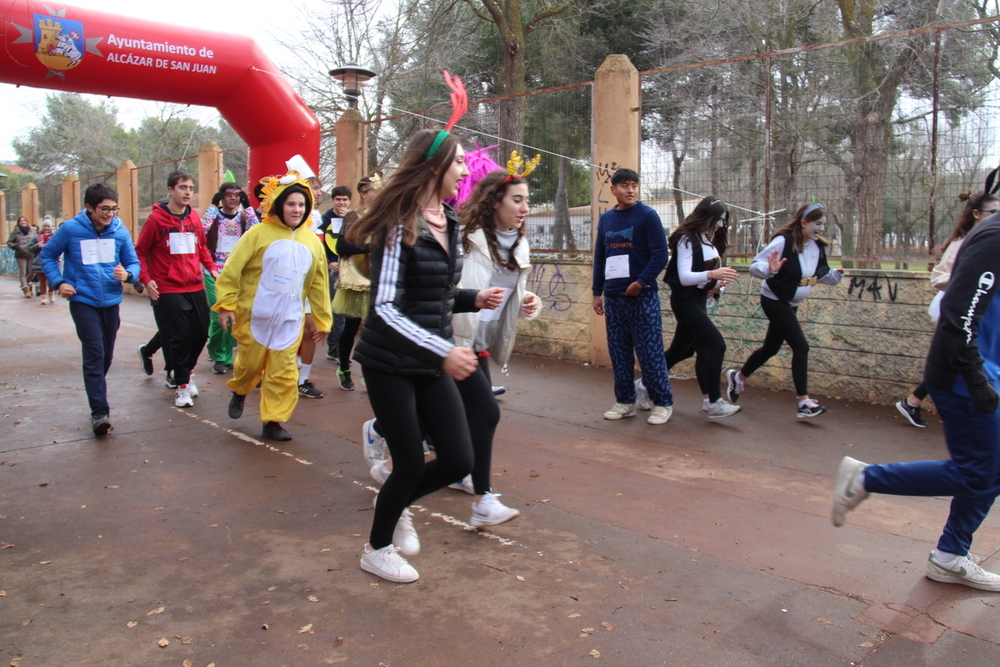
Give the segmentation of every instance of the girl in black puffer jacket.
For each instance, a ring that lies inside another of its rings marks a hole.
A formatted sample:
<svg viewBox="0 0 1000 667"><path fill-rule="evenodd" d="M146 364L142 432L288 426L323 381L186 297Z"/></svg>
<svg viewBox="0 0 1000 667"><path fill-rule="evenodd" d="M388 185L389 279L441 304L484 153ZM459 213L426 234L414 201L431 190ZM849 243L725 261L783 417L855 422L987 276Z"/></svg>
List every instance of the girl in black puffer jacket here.
<svg viewBox="0 0 1000 667"><path fill-rule="evenodd" d="M453 211L441 200L454 196L459 182L468 174L459 140L447 131L423 130L413 137L396 172L376 195L367 213L348 231L348 241L359 245L371 238L371 307L353 358L360 363L372 408L393 460L393 470L378 496L370 538L361 558L361 568L390 581L405 583L417 580L419 574L398 552L412 556L420 551L408 506L419 498L462 479L473 467L473 452L465 406L454 383L481 371L474 351L452 343L452 313L497 307L502 301L502 289L490 288L479 292L457 288L462 270L458 223ZM435 459L424 463L421 429L435 445Z"/></svg>

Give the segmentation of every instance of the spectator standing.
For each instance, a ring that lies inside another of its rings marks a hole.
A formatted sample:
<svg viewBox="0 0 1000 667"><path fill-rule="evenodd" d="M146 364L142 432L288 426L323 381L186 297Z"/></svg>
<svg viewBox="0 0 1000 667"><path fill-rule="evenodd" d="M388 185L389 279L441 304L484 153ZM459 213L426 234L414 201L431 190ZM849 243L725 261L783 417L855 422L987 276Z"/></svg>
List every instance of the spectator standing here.
<svg viewBox="0 0 1000 667"><path fill-rule="evenodd" d="M6 242L7 246L13 250L18 268L18 274L24 298L30 298L31 294L30 278L30 267L33 256L29 248L35 237L35 231L28 223L27 218L21 216L10 233Z"/></svg>

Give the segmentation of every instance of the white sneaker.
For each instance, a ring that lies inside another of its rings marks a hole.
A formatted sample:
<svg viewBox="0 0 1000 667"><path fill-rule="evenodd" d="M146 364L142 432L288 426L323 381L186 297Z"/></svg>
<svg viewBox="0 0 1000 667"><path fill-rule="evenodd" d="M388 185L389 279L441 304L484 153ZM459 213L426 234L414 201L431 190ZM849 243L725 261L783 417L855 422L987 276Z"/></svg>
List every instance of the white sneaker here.
<svg viewBox="0 0 1000 667"><path fill-rule="evenodd" d="M497 498L501 494L486 493L479 502L472 504L472 516L470 520L471 525L477 527L499 525L516 517L520 514L519 510L504 506Z"/></svg>
<svg viewBox="0 0 1000 667"><path fill-rule="evenodd" d="M363 455L365 460L369 466L373 466L377 463L380 463L389 458L385 452L385 439L374 430L375 418L365 422L363 426Z"/></svg>
<svg viewBox="0 0 1000 667"><path fill-rule="evenodd" d="M847 513L855 508L869 495L863 484L861 477L868 464L845 455L840 462L835 480L832 517L833 525L840 528L845 522Z"/></svg>
<svg viewBox="0 0 1000 667"><path fill-rule="evenodd" d="M636 414L636 408L635 404L627 404L615 403L609 410L604 413L603 417L607 420L618 420L624 417L634 417Z"/></svg>
<svg viewBox="0 0 1000 667"><path fill-rule="evenodd" d="M651 413L647 419L647 423L657 425L666 423L670 418L672 414L672 406L654 406Z"/></svg>
<svg viewBox="0 0 1000 667"><path fill-rule="evenodd" d="M707 397L703 397L703 402L702 406L701 411L706 412L708 412L711 404L708 398Z"/></svg>
<svg viewBox="0 0 1000 667"><path fill-rule="evenodd" d="M365 544L362 556L360 561L361 569L394 583L411 583L419 578L418 572L398 553L400 549L391 544L375 551L370 544Z"/></svg>
<svg viewBox="0 0 1000 667"><path fill-rule="evenodd" d="M390 471L386 471L383 466L383 462L376 462L370 469L370 475L375 482L380 486L384 484L390 473Z"/></svg>
<svg viewBox="0 0 1000 667"><path fill-rule="evenodd" d="M711 403L707 406L708 418L711 419L718 419L727 417L737 413L741 410L740 406L731 404L720 398L713 403Z"/></svg>
<svg viewBox="0 0 1000 667"><path fill-rule="evenodd" d="M470 475L465 476L460 482L453 483L447 486L450 488L462 491L471 495L475 495L474 486Z"/></svg>
<svg viewBox="0 0 1000 667"><path fill-rule="evenodd" d="M934 549L930 554L926 571L926 576L933 580L946 583L956 583L980 590L996 592L1000 591L1000 575L984 570L978 563L978 559L970 554L966 556L958 556L949 562L942 562L937 559L938 550Z"/></svg>
<svg viewBox="0 0 1000 667"><path fill-rule="evenodd" d="M634 382L636 397L636 403L638 408L645 411L651 410L653 406L649 398L647 390L642 384L642 380L639 379Z"/></svg>
<svg viewBox="0 0 1000 667"><path fill-rule="evenodd" d="M406 556L412 556L417 555L420 551L420 542L417 533L413 524L413 514L408 508L404 508L393 532L393 543L398 546L399 551Z"/></svg>
<svg viewBox="0 0 1000 667"><path fill-rule="evenodd" d="M174 403L176 407L193 407L194 403L191 397L188 385L179 385L175 391L175 399Z"/></svg>
<svg viewBox="0 0 1000 667"><path fill-rule="evenodd" d="M194 375L192 372L189 376L188 388L191 398L196 398L199 394L198 389L194 381Z"/></svg>

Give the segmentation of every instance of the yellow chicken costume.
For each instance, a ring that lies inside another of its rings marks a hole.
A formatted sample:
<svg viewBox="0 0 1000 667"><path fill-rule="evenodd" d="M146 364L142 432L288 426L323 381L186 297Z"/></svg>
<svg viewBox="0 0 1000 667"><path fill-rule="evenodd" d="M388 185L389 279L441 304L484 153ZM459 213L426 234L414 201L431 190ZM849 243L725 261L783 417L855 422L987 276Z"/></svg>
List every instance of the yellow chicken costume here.
<svg viewBox="0 0 1000 667"><path fill-rule="evenodd" d="M324 248L309 226L309 213L314 204L313 194L306 180L292 170L282 178L271 177L262 179L267 211L262 224L251 227L240 237L217 280L215 311L235 311L235 321L232 333L239 345L234 364L234 376L228 383L229 389L242 396L248 395L261 381L260 421L265 422L288 422L298 401L298 372L296 354L303 334L304 301L309 300L317 331L330 331L333 319L329 297L328 272ZM284 205L283 193L294 186L300 186L306 197L306 211L298 228L290 229L279 216L279 207Z"/></svg>

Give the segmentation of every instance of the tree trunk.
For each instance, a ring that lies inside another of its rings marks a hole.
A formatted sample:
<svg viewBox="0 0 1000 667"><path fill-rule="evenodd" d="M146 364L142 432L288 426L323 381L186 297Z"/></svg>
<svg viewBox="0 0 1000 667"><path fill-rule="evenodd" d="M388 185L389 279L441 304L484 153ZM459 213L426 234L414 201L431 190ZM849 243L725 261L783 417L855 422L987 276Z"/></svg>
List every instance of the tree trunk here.
<svg viewBox="0 0 1000 667"><path fill-rule="evenodd" d="M678 152L675 148L673 152L673 172L672 176L673 194L677 218L677 225L672 226L671 230L682 223L685 217L683 205L683 196L679 189L680 185L681 167L685 157L685 151Z"/></svg>
<svg viewBox="0 0 1000 667"><path fill-rule="evenodd" d="M554 205L554 223L553 244L556 249L562 249L577 250L569 213L567 188L568 186L568 175L569 165L567 157L562 156L558 157L558 167L557 184Z"/></svg>
<svg viewBox="0 0 1000 667"><path fill-rule="evenodd" d="M879 258L883 250L883 232L888 145L891 131L887 116L874 109L857 122L858 151L856 155L857 169L860 179L859 198L858 198L860 218L859 232L856 245L856 253L859 257L858 268L879 269L881 265Z"/></svg>

